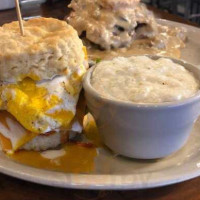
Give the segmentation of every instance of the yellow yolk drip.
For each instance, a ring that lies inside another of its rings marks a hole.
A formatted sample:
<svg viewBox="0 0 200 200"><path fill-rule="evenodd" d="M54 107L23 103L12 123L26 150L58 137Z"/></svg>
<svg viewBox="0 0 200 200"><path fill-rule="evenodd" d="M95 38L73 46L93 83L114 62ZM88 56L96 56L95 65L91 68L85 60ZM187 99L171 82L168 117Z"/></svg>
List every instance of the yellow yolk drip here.
<svg viewBox="0 0 200 200"><path fill-rule="evenodd" d="M99 134L98 129L96 125L95 121L92 115L90 113L86 115L85 116L83 122L83 131L85 135L87 138L88 139L92 141L92 143L99 147L100 146L102 146L102 142Z"/></svg>
<svg viewBox="0 0 200 200"><path fill-rule="evenodd" d="M17 152L14 154L8 156L17 162L34 167L49 170L60 171L68 173L89 173L93 171L95 166L94 160L97 155L96 149L94 148L90 148L81 146L74 144L68 144L63 147L65 153L64 155L53 159L49 159L42 157L40 153L39 152L29 151L21 151Z"/></svg>
<svg viewBox="0 0 200 200"><path fill-rule="evenodd" d="M74 115L71 111L61 110L59 111L54 111L56 112L49 114L45 114L55 119L61 123L63 128L68 128L70 123L74 117Z"/></svg>
<svg viewBox="0 0 200 200"><path fill-rule="evenodd" d="M43 126L41 123L39 127L35 127L34 121L35 122L40 118L44 117L48 117L47 111L48 111L55 106L61 104L63 100L54 95L49 95L47 89L43 87L38 87L32 79L27 78L17 84L11 84L2 86L2 91L6 92L6 100L7 98L6 110L14 116L20 123L23 127L30 131L34 133L43 133L47 128L45 124ZM59 122L64 123L64 127L67 127L73 118L73 113L69 111L63 112L65 111L60 111L50 115L52 118L59 121Z"/></svg>

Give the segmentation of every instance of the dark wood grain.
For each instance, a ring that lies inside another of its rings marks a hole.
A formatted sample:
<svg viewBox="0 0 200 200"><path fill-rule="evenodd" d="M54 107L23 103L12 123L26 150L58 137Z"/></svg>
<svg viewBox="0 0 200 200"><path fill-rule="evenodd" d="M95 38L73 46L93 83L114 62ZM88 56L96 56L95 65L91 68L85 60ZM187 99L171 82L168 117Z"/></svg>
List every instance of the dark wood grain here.
<svg viewBox="0 0 200 200"><path fill-rule="evenodd" d="M101 199L108 200L141 200L145 199L150 200L200 200L200 178L196 178L192 180L170 186L152 189L144 190L115 191L95 191L81 190L63 189L50 187L19 180L2 174L0 174L0 200L63 200L97 200ZM67 7L67 0L63 1L60 1L54 4L49 3L39 6L37 5L33 7L29 8L22 8L23 17L38 16L53 17L61 19L70 11ZM163 11L150 7L151 10L153 10L155 14L161 18L167 19L196 26L197 25L173 15L171 15ZM14 9L10 10L0 12L0 25L11 21L16 20L16 14Z"/></svg>
<svg viewBox="0 0 200 200"><path fill-rule="evenodd" d="M0 175L0 200L61 200L101 200L99 199L108 200L142 200L144 199L151 200L200 200L200 178L195 178L195 179L178 184L173 185L159 188L144 190L115 191L99 191L79 190L65 189L50 187L19 180L5 175Z"/></svg>

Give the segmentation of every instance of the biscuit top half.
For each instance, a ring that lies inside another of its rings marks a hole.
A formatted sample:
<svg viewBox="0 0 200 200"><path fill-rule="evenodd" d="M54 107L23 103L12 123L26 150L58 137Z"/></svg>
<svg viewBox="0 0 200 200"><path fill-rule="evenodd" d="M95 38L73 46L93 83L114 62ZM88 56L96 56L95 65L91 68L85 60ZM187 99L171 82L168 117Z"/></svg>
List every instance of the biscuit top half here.
<svg viewBox="0 0 200 200"><path fill-rule="evenodd" d="M64 75L71 71L75 71L84 64L85 58L84 48L82 42L79 38L76 30L66 23L66 22L51 18L38 18L36 19L31 19L28 21L23 21L24 27L24 36L20 35L19 25L17 21L3 25L0 29L0 82L15 82L23 80L26 76L36 80L50 79L57 75Z"/></svg>

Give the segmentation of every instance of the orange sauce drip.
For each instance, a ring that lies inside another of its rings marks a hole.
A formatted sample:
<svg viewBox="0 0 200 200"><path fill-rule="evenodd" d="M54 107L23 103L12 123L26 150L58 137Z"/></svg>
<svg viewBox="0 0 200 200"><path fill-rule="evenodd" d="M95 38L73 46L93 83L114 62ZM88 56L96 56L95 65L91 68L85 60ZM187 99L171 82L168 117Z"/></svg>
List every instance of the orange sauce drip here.
<svg viewBox="0 0 200 200"><path fill-rule="evenodd" d="M59 171L69 173L92 173L95 168L95 158L97 155L97 149L93 146L81 144L81 143L77 144L73 144L69 143L71 144L66 144L61 148L65 150L65 154L59 157L53 159L49 159L42 156L40 152L21 150L16 152L13 154L6 155L10 158L19 163L33 167L48 170ZM80 122L83 122L84 131L83 132L88 139L97 147L101 146L101 142L97 128L94 119L91 114L84 116L85 109L85 101L83 101L81 94L79 104L81 104L77 106L78 118ZM0 133L0 141L1 145L4 150L12 150L12 145L10 140L5 137ZM5 119L6 116L11 118L11 115L4 111L1 111L0 120L3 124L7 126Z"/></svg>
<svg viewBox="0 0 200 200"><path fill-rule="evenodd" d="M95 167L95 158L97 155L97 151L95 147L89 147L83 143L83 145L79 144L68 144L64 145L63 149L66 151L65 155L58 157L54 159L48 159L41 156L40 152L22 150L14 153L15 154L9 155L10 158L19 163L30 166L42 169L58 171L60 171L68 173L90 173L94 171ZM96 125L95 121L91 114L87 114L84 118L83 122L84 132L83 132L88 139L96 146L98 147L102 145Z"/></svg>
<svg viewBox="0 0 200 200"><path fill-rule="evenodd" d="M95 167L95 163L94 160L97 155L96 148L90 147L90 148L74 144L68 144L63 147L64 151L65 149L65 154L62 156L52 159L43 158L40 152L28 151L22 150L17 152L12 155L9 155L10 158L22 164L42 169L58 171L60 171L68 173L89 173L93 172Z"/></svg>
<svg viewBox="0 0 200 200"><path fill-rule="evenodd" d="M12 150L12 144L10 140L10 139L7 138L0 133L0 143L3 150L6 151Z"/></svg>
<svg viewBox="0 0 200 200"><path fill-rule="evenodd" d="M94 120L92 116L88 115L84 118L86 103L82 93L81 93L77 107L77 118L79 122L83 125L84 129L85 136L90 140L91 140L94 145L88 145L83 143L71 144L73 143L65 144L62 148L65 152L65 154L59 157L53 159L49 159L42 156L41 152L21 150L17 151L12 154L6 155L10 158L19 163L33 167L47 170L60 171L68 173L92 173L95 168L95 158L97 155L97 149L93 146L100 146L100 141L96 125ZM11 141L0 133L0 145L4 151L8 150L12 150L12 146ZM14 119L11 114L5 111L0 111L0 121L8 128L9 128L6 122L6 117ZM83 122L83 117L84 119L84 125Z"/></svg>

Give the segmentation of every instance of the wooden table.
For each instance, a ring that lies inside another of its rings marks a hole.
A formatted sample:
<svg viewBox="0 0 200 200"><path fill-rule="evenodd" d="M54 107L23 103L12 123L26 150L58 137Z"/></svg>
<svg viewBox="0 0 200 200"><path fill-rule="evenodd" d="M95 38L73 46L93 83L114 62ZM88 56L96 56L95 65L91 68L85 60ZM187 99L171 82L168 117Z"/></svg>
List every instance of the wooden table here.
<svg viewBox="0 0 200 200"><path fill-rule="evenodd" d="M153 189L144 190L116 191L95 191L81 190L63 189L50 187L31 183L23 181L4 175L0 174L0 200L62 200L72 200L76 199L85 200L97 200L101 199L108 200L140 200L144 199L153 200L157 199L160 200L196 200L200 199L200 178L196 178L192 180L170 186ZM65 1L59 1L52 6L52 4L47 4L30 8L23 8L22 12L24 17L32 16L36 16L55 17L61 19L68 13L67 2ZM169 14L154 8L150 8L161 18L163 18L188 24L198 26L176 16ZM16 15L15 10L9 10L5 11L0 11L0 24L16 20Z"/></svg>

